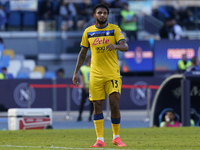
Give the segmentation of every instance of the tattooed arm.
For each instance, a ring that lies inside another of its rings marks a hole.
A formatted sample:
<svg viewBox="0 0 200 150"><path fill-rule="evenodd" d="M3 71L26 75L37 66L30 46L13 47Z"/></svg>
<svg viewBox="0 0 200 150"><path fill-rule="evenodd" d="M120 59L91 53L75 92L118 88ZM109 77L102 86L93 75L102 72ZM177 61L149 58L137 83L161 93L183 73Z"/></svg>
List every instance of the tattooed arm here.
<svg viewBox="0 0 200 150"><path fill-rule="evenodd" d="M79 53L76 65L74 73L73 78L72 80L74 85L78 86L79 85L78 80L78 72L80 68L85 60L88 48L82 47L80 52Z"/></svg>
<svg viewBox="0 0 200 150"><path fill-rule="evenodd" d="M112 50L117 49L123 52L124 52L128 51L128 47L129 49L127 42L125 40L121 40L118 45L110 44L105 47L107 51L111 51Z"/></svg>

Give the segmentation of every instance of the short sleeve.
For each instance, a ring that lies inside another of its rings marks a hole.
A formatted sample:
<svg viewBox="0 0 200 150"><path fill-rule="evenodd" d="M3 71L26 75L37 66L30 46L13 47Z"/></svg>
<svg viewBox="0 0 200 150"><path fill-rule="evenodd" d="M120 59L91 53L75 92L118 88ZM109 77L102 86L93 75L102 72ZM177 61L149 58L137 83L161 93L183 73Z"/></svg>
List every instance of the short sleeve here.
<svg viewBox="0 0 200 150"><path fill-rule="evenodd" d="M160 123L160 127L163 127L165 123L164 121Z"/></svg>
<svg viewBox="0 0 200 150"><path fill-rule="evenodd" d="M89 43L87 34L86 29L83 34L81 44L80 43L81 47L89 48L87 47L89 47Z"/></svg>
<svg viewBox="0 0 200 150"><path fill-rule="evenodd" d="M82 75L83 66L81 66L80 69L80 75Z"/></svg>
<svg viewBox="0 0 200 150"><path fill-rule="evenodd" d="M122 40L125 40L125 38L120 28L117 26L115 30L115 38L117 43L118 43Z"/></svg>

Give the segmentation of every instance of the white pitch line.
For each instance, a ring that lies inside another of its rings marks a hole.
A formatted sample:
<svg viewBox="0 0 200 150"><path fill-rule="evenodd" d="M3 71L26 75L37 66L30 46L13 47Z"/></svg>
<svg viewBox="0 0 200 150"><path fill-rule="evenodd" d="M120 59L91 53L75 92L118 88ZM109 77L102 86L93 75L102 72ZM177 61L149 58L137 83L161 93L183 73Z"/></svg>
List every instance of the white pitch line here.
<svg viewBox="0 0 200 150"><path fill-rule="evenodd" d="M121 149L107 148L79 148L65 147L59 147L53 146L53 145L49 147L39 146L24 146L10 145L0 145L0 147L10 147L21 148L19 147L24 148L38 148L38 149L42 148L57 149L68 149L81 150L79 149L90 150L94 149L97 150L137 150L135 149Z"/></svg>

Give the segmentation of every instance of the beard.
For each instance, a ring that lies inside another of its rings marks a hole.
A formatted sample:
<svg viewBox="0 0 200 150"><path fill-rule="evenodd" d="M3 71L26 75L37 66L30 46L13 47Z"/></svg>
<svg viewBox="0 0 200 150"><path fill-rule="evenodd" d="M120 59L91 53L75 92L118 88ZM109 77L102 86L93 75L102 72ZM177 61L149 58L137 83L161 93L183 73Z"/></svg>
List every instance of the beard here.
<svg viewBox="0 0 200 150"><path fill-rule="evenodd" d="M107 22L107 18L105 21L100 21L102 20L97 19L97 22L101 25L106 23Z"/></svg>

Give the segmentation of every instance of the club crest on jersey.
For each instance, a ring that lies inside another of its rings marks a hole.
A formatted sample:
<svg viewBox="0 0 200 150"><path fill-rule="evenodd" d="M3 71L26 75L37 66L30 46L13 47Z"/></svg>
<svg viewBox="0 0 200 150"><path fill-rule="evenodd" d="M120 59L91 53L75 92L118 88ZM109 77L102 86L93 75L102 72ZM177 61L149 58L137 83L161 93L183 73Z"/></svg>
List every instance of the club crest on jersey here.
<svg viewBox="0 0 200 150"><path fill-rule="evenodd" d="M107 37L110 33L108 30L106 33Z"/></svg>
<svg viewBox="0 0 200 150"><path fill-rule="evenodd" d="M97 38L95 38L92 44L92 45L105 44L109 44L109 39L103 38L101 41L98 36Z"/></svg>

